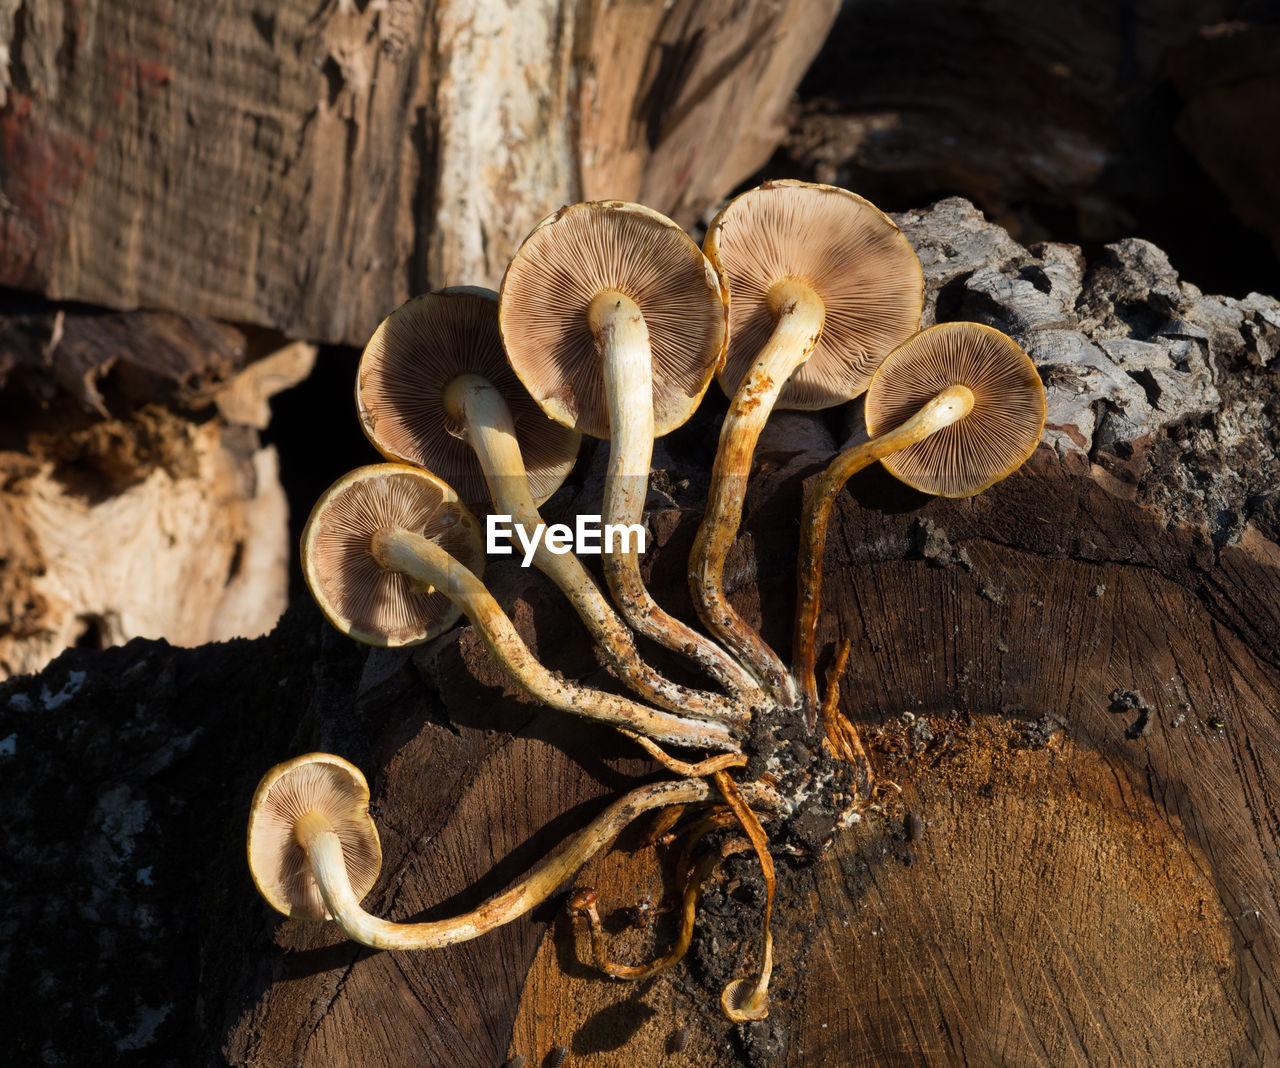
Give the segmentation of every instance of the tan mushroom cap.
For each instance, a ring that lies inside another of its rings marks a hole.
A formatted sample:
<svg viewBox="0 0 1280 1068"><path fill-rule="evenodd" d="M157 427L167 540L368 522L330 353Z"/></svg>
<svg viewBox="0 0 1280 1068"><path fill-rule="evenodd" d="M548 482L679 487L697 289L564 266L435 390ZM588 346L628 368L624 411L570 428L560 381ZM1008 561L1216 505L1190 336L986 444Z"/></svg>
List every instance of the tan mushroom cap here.
<svg viewBox="0 0 1280 1068"><path fill-rule="evenodd" d="M793 181L773 181L737 196L711 221L704 244L707 256L725 278L729 292L729 340L725 366L717 377L724 391L732 397L773 331L776 319L770 304L770 291L781 282L798 279L812 287L824 304L825 319L817 347L780 392L777 409L821 409L842 403L863 393L881 359L919 329L923 304L923 277L920 262L899 227L874 205L853 193L832 186Z"/></svg>
<svg viewBox="0 0 1280 1068"><path fill-rule="evenodd" d="M369 791L365 778L356 767L339 757L323 753L311 753L274 766L262 779L251 801L247 840L247 854L252 877L260 893L278 911L292 917L318 921L330 918L304 851L294 834L298 819L311 811L322 814L339 838L350 883L358 900L366 896L379 875L382 857L378 832L368 813Z"/></svg>
<svg viewBox="0 0 1280 1068"><path fill-rule="evenodd" d="M415 592L413 580L404 574L383 570L371 553L372 536L380 529L399 528L434 541L475 574L483 572L484 548L480 524L448 485L428 472L407 465L386 463L361 467L338 480L320 497L308 520L301 540L301 563L308 586L330 623L353 638L370 645L394 647L424 642L446 631L462 614L445 595L435 592Z"/></svg>
<svg viewBox="0 0 1280 1068"><path fill-rule="evenodd" d="M489 511L489 493L481 465L467 441L464 426L450 415L444 404L445 389L458 375L473 374L487 379L503 397L511 413L535 504L542 504L562 484L575 463L581 436L548 418L524 389L508 362L498 327L497 293L476 287L451 287L409 300L384 320L366 345L357 374L356 401L361 424L368 438L385 457L421 466L450 483L470 509Z"/></svg>
<svg viewBox="0 0 1280 1068"><path fill-rule="evenodd" d="M675 222L638 204L604 201L565 206L542 221L523 242L507 269L500 295L500 327L510 362L527 389L553 420L598 438L611 437L601 355L587 318L592 299L603 290L616 290L631 298L643 314L652 347L655 437L679 427L696 409L723 357L726 334L724 297L716 274L696 244Z"/></svg>
<svg viewBox="0 0 1280 1068"><path fill-rule="evenodd" d="M1032 360L1010 338L998 331L976 323L945 323L920 332L886 358L873 378L865 400L865 423L872 438L901 425L939 392L951 385L965 385L974 395L973 409L956 423L881 461L892 474L922 492L953 498L974 495L1013 472L1030 456L1041 439L1046 413L1045 391Z"/></svg>

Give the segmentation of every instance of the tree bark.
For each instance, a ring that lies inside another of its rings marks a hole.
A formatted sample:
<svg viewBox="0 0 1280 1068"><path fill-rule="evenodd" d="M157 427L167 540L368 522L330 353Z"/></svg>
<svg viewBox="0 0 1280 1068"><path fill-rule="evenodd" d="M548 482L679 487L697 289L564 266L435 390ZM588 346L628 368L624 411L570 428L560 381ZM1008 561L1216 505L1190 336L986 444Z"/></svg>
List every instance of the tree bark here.
<svg viewBox="0 0 1280 1068"><path fill-rule="evenodd" d="M563 203L599 198L638 199L689 224L764 163L783 133L782 110L836 15L836 0L815 3L714 0L546 3L539 0L410 0L258 3L236 0L202 4L4 0L0 8L0 284L118 308L153 307L278 328L293 337L362 344L386 312L411 295L451 283L496 286L516 245L540 218Z"/></svg>
<svg viewBox="0 0 1280 1068"><path fill-rule="evenodd" d="M1048 385L1052 429L1028 467L971 501L926 500L877 471L863 472L841 500L828 544L819 669L841 635L855 644L841 707L860 727L882 778L898 784L816 864L779 865L772 1009L768 1021L734 1029L719 1017L719 986L757 961L761 889L754 859L732 860L708 886L693 947L682 965L648 984L613 984L583 970L557 901L478 941L424 954L371 953L346 944L330 926L280 920L256 899L243 865L243 824L254 781L273 761L323 747L368 770L386 861L367 907L392 920L434 918L469 907L512 880L650 768L625 742L516 699L467 627L414 652L364 654L299 604L267 639L185 651L145 642L99 653L73 649L42 674L0 688L0 744L8 792L31 817L6 823L0 842L16 863L0 874L12 924L5 1025L17 1050L79 1062L111 1050L235 1065L491 1065L520 1054L536 1065L562 1045L577 1064L650 1063L683 1041L682 1059L699 1064L1269 1063L1279 1054L1276 782L1280 780L1280 529L1274 447L1280 416L1274 300L1207 297L1178 281L1157 249L1137 241L1114 246L1089 263L1067 246L1020 247L961 200L901 218L925 265L931 318L977 317L1011 331L1036 358ZM804 478L827 462L838 417L786 415L761 450L745 530L725 568L733 605L783 652L789 637L797 521ZM714 436L714 410L665 441L650 503L656 545L646 561L657 600L685 616L684 567ZM545 661L569 675L610 685L558 595L523 568L498 565L487 580ZM663 904L663 869L636 835L577 879L598 889L607 925L642 896ZM660 914L645 929L615 931L616 957L638 962L666 942L671 922ZM586 510L602 468L600 448L559 504Z"/></svg>

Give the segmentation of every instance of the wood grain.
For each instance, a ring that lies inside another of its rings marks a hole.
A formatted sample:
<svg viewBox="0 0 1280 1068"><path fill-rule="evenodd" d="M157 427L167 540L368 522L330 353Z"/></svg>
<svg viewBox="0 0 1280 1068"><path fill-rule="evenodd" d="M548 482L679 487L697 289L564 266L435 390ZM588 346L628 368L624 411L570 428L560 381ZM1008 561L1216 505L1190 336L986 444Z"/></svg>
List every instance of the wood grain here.
<svg viewBox="0 0 1280 1068"><path fill-rule="evenodd" d="M0 9L0 284L113 307L169 308L231 321L269 325L296 337L363 344L380 318L411 294L449 284L497 285L513 249L541 217L563 204L585 198L638 199L689 224L763 163L780 138L786 101L834 19L838 3L627 0L544 3L539 0L387 0L379 3L231 0L202 4L13 0Z"/></svg>
<svg viewBox="0 0 1280 1068"><path fill-rule="evenodd" d="M700 988L697 947L675 976L636 986L591 980L566 963L568 934L545 938L524 992L511 1052L530 1054L563 1041L583 1065L661 1064L665 1041L681 1025L689 1029L689 1064L877 1064L1266 1063L1280 1052L1274 970L1280 927L1276 806L1280 777L1280 647L1232 630L1225 605L1280 594L1280 570L1270 561L1237 586L1215 561L1191 578L1179 532L1163 531L1151 513L1103 494L1089 475L1041 452L1030 468L971 502L929 501L873 474L842 502L829 555L822 648L847 635L855 646L842 707L861 726L881 773L904 789L840 839L827 860L784 875L775 914L776 976L769 1030L737 1032L717 1017L717 990ZM644 865L626 856L598 864L578 878L617 903L646 891ZM912 526L927 518L969 561L942 566L913 550ZM1149 708L1149 733L1134 731L1137 710L1113 711L1116 690L1134 691ZM925 833L913 843L904 826L907 811L921 815Z"/></svg>

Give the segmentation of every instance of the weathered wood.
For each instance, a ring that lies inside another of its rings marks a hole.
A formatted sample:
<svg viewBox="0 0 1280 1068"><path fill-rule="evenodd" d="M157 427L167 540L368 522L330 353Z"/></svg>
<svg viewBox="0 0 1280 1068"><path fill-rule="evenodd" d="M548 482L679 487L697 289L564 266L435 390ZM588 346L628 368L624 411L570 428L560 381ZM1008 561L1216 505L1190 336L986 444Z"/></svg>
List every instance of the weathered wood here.
<svg viewBox="0 0 1280 1068"><path fill-rule="evenodd" d="M269 639L189 652L142 643L100 654L75 649L41 676L0 688L0 745L8 789L29 812L54 794L54 811L4 826L4 899L25 933L2 963L6 976L51 975L4 1004L14 1048L82 1061L112 1050L235 1064L497 1064L516 1054L535 1064L562 1045L577 1064L640 1064L666 1056L682 1027L685 1063L1268 1063L1278 1055L1276 786L1280 748L1280 578L1273 442L1280 400L1269 302L1207 298L1176 280L1150 245L1119 244L1090 264L1060 245L1023 250L959 200L903 218L924 260L932 315L974 315L1005 324L1039 358L1048 380L1054 430L1027 468L970 502L928 501L873 470L860 475L841 502L828 546L820 670L839 635L855 642L842 708L861 725L882 776L900 784L817 865L779 865L774 996L769 1021L738 1031L719 1018L719 984L755 964L761 893L754 859L736 858L710 886L692 952L672 973L635 987L590 978L574 960L554 902L501 932L436 954L367 954L325 928L276 919L255 897L243 867L243 821L251 785L272 761L318 747L341 753L369 771L387 859L369 908L395 920L444 915L499 889L649 767L615 738L514 699L468 628L415 653L364 655L301 605ZM786 648L802 476L823 463L837 419L792 415L766 445L744 535L726 568L735 607ZM665 442L651 520L660 544L647 561L657 599L687 613L683 572L714 423L709 414ZM494 591L548 663L569 675L610 685L557 594L517 565L492 569ZM606 913L660 893L662 873L633 838L580 876L600 890ZM588 510L603 450L596 449L560 506ZM637 962L663 937L663 922L617 941L618 956Z"/></svg>
<svg viewBox="0 0 1280 1068"><path fill-rule="evenodd" d="M268 421L267 397L306 376L315 358L315 347L297 342L263 356L241 329L168 313L100 313L52 307L22 308L11 298L0 309L0 408L5 414L0 461L0 676L36 671L66 647L82 643L97 648L145 635L190 645L268 632L285 607L288 567L287 510L274 449L260 447L256 432Z"/></svg>
<svg viewBox="0 0 1280 1068"><path fill-rule="evenodd" d="M837 2L696 0L558 4L464 0L262 4L237 0L204 5L9 1L0 10L0 283L114 307L154 307L272 326L293 336L361 344L388 310L413 293L448 284L496 285L515 246L540 218L563 203L604 197L638 199L689 223L760 166L781 136L785 103L836 15Z"/></svg>

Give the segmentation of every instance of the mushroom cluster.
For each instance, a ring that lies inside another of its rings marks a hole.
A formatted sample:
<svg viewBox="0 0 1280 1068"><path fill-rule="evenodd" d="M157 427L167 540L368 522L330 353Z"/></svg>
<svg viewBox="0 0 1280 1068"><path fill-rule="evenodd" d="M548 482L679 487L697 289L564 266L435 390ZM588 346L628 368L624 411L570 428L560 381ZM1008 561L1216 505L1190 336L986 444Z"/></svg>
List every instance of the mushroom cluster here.
<svg viewBox="0 0 1280 1068"><path fill-rule="evenodd" d="M407 302L377 327L360 360L355 396L361 425L387 462L358 468L326 490L307 521L300 550L307 583L329 621L358 641L392 647L427 641L466 615L503 671L537 701L612 725L639 744L673 777L637 788L610 805L580 834L513 887L460 917L426 923L393 923L359 907L377 879L381 856L363 775L340 757L313 753L269 770L253 799L247 847L254 881L269 903L290 917L334 921L355 941L382 949L430 948L471 938L531 910L642 813L679 805L681 921L676 944L648 965L611 963L591 890L577 891L568 907L588 925L591 960L605 974L635 980L676 962L689 944L700 886L724 855L754 849L767 887L759 967L722 991L722 1010L731 1021L761 1019L768 1010L774 877L771 850L797 847L787 839L800 814L823 813L832 834L873 804L878 784L854 726L838 710L838 680L850 650L845 643L821 697L814 668L824 543L831 506L852 474L875 461L921 492L957 497L975 494L1018 468L1040 440L1045 414L1044 390L1029 357L999 332L965 322L919 330L924 288L920 264L894 221L852 192L802 182L772 182L736 197L711 222L703 250L672 221L641 205L601 201L562 208L535 226L508 267L499 293L468 287L444 289ZM531 551L531 561L561 589L629 696L567 680L540 664L483 582L484 546L475 512L491 510L532 531L543 524L539 508L567 477L584 433L610 442L601 516L606 529L642 525L654 440L688 421L715 377L728 396L704 514L688 563L689 588L705 633L663 611L645 586L634 541L602 545L603 591L575 553L545 537ZM793 647L789 666L731 606L723 588L725 558L737 535L756 442L774 407L816 409L841 404L865 393L866 439L836 457L812 485L802 515ZM702 670L703 687L678 684L644 661L635 634L656 641Z"/></svg>

